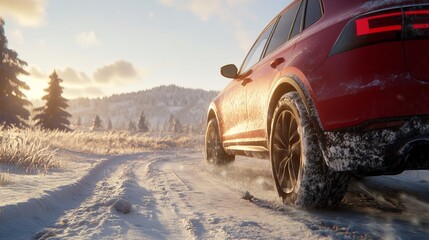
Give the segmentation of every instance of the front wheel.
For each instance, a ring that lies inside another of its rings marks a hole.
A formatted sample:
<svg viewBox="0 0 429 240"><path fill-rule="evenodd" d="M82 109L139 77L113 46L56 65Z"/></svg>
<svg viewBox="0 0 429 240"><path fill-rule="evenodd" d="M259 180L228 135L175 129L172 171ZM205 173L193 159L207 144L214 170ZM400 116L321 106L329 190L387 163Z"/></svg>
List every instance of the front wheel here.
<svg viewBox="0 0 429 240"><path fill-rule="evenodd" d="M212 164L219 165L224 165L233 162L235 158L234 155L230 155L226 153L223 147L220 139L220 135L218 125L216 119L211 119L207 124L205 140L205 157L207 162Z"/></svg>
<svg viewBox="0 0 429 240"><path fill-rule="evenodd" d="M319 147L317 135L309 118L302 100L299 94L294 91L285 95L279 102L274 112L271 128L270 141L270 157L275 184L278 192L284 202L298 207L309 208L322 208L335 207L340 203L346 192L350 175L344 172L335 172L330 170L325 164Z"/></svg>

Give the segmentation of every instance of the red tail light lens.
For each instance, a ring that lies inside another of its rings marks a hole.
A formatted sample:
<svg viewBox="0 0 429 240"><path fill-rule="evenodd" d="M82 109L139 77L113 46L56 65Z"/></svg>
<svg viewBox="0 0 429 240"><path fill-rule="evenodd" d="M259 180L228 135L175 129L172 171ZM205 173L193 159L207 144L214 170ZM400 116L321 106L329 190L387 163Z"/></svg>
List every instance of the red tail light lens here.
<svg viewBox="0 0 429 240"><path fill-rule="evenodd" d="M381 14L373 16L361 18L356 20L355 21L357 33L356 32L357 37L366 35L386 32L395 31L402 31L402 12L398 12L385 14Z"/></svg>
<svg viewBox="0 0 429 240"><path fill-rule="evenodd" d="M343 30L340 35L331 51L330 56L346 51L370 45L384 42L417 39L429 39L429 5L415 7L401 8L373 13L360 16L350 21Z"/></svg>
<svg viewBox="0 0 429 240"><path fill-rule="evenodd" d="M359 17L350 21L343 30L333 48L331 51L330 55L334 55L346 51L377 43L392 41L397 41L402 39L403 19L403 14L401 9L396 9L394 10L379 12Z"/></svg>

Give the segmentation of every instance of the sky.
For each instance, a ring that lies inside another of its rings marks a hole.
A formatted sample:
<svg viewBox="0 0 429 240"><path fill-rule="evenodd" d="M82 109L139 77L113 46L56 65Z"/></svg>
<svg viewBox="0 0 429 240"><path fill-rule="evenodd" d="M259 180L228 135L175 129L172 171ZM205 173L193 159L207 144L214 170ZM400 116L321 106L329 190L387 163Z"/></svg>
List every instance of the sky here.
<svg viewBox="0 0 429 240"><path fill-rule="evenodd" d="M5 22L5 30L9 48L15 50L20 58L28 63L26 69L31 75L18 77L29 85L31 90L25 92L29 100L39 99L46 94L43 90L47 87L50 74L55 70L63 80L64 96L68 98L85 97L93 98L107 96L117 93L131 92L148 89L158 86L173 84L184 87L211 90L221 90L228 84L229 80L219 74L220 67L226 64L233 63L240 66L247 52L261 31L291 0L98 0L0 0L0 14Z"/></svg>

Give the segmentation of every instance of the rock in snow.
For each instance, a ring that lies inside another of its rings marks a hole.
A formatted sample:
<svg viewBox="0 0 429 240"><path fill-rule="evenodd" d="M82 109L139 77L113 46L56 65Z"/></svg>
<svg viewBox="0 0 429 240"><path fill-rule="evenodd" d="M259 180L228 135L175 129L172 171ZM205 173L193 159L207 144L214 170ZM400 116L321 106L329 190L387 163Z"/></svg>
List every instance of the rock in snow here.
<svg viewBox="0 0 429 240"><path fill-rule="evenodd" d="M112 206L114 209L120 213L127 214L131 212L132 206L129 201L128 201L124 199L117 199Z"/></svg>
<svg viewBox="0 0 429 240"><path fill-rule="evenodd" d="M242 199L247 200L251 202L253 199L254 197L255 196L251 195L249 191L247 191L243 194Z"/></svg>

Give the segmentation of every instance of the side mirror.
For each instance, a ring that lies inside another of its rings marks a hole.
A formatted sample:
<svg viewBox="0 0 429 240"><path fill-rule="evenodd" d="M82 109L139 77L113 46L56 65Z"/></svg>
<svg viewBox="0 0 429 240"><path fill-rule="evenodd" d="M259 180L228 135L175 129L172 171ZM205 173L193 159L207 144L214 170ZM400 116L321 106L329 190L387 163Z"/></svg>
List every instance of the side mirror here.
<svg viewBox="0 0 429 240"><path fill-rule="evenodd" d="M230 65L226 65L221 68L221 75L227 78L236 78L238 75L238 68L233 64L228 64Z"/></svg>

